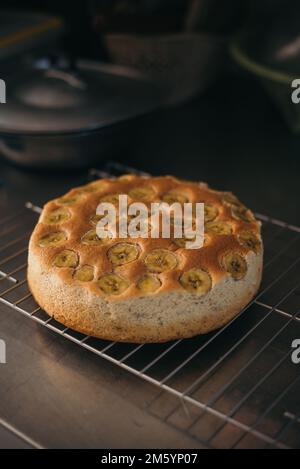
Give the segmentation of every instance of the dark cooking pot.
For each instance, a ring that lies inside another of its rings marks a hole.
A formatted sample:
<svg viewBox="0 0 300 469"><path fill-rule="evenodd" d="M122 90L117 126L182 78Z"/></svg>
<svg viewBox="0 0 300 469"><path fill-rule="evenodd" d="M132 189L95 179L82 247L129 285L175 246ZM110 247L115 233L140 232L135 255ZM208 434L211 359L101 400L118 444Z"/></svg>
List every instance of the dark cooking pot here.
<svg viewBox="0 0 300 469"><path fill-rule="evenodd" d="M19 164L34 167L54 168L59 167L80 167L105 158L126 145L135 135L141 118L159 108L161 94L156 86L136 73L124 68L108 65L102 65L87 61L78 61L75 71L52 68L42 68L31 65L23 66L21 71L7 76L7 104L1 105L0 122L0 152L9 159Z"/></svg>

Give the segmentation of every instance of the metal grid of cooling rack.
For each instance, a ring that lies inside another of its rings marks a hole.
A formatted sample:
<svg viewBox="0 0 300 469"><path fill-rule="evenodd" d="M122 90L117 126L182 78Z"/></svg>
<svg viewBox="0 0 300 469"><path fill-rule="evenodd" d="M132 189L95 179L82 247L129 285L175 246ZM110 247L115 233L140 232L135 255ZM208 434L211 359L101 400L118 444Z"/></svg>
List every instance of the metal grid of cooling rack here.
<svg viewBox="0 0 300 469"><path fill-rule="evenodd" d="M111 362L157 386L157 394L147 407L148 411L210 447L236 448L263 447L300 448L300 366L291 361L293 339L300 339L300 228L282 222L260 214L256 214L261 221L265 248L265 261L263 282L258 294L231 322L221 329L204 336L161 344L125 344L105 341L81 334L65 327L46 315L34 301L28 289L26 278L26 263L28 239L41 209L29 201L23 212L0 220L0 301L37 322ZM116 163L109 163L104 171L90 170L90 177L112 177L121 173L137 171ZM22 233L18 220L22 216Z"/></svg>

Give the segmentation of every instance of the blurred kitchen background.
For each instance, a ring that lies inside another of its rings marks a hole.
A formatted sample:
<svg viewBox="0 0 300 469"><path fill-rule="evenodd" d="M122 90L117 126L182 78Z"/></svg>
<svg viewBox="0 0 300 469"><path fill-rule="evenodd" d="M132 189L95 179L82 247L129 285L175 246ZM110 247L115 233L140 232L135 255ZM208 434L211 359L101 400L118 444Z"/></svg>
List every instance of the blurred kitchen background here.
<svg viewBox="0 0 300 469"><path fill-rule="evenodd" d="M97 0L68 2L60 0L12 1L2 0L0 15L0 77L6 81L6 104L0 104L0 209L4 211L8 200L15 205L23 204L25 198L41 203L80 181L89 166L101 168L112 159L154 174L171 174L196 180L206 180L213 187L234 191L254 210L300 225L298 203L300 199L299 176L300 162L300 106L291 102L291 81L300 76L300 1L295 0Z"/></svg>

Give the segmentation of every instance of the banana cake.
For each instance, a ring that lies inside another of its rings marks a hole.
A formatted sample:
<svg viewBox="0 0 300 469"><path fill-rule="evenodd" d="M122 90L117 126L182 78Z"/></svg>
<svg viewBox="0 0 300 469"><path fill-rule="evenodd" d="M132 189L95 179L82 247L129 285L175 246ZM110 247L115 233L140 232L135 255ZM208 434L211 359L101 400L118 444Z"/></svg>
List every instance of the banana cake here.
<svg viewBox="0 0 300 469"><path fill-rule="evenodd" d="M246 206L240 202L234 194L211 189L206 183L181 180L171 176L148 177L131 174L112 179L102 179L74 189L45 205L30 240L28 266L28 282L35 300L49 315L66 326L85 334L109 340L139 343L162 342L209 332L224 325L243 309L259 289L262 273L263 247L260 232L260 223ZM204 203L204 215L205 229L203 246L197 249L187 249L185 238L117 237L100 238L97 234L97 224L101 217L96 212L99 202L107 202L118 206L119 194L127 194L129 203L142 202L148 206L153 202Z"/></svg>

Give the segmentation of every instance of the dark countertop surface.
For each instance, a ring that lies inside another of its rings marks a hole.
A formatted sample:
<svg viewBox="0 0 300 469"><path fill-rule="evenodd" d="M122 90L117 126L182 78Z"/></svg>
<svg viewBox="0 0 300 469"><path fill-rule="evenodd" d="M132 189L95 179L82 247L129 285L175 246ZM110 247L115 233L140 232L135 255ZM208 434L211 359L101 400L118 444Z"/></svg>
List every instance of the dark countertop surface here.
<svg viewBox="0 0 300 469"><path fill-rule="evenodd" d="M147 405L158 392L156 388L43 328L7 307L0 305L0 337L7 343L7 365L0 365L0 417L41 445L51 447L201 447L199 443L147 411ZM300 198L299 172L300 168L300 137L291 134L274 106L257 83L250 79L234 77L221 80L204 95L180 107L164 111L147 128L140 132L132 149L123 153L118 159L154 174L173 174L181 177L207 181L213 187L233 191L254 210L300 226L300 211L298 205ZM60 174L24 171L2 161L0 165L0 177L4 183L0 191L0 214L12 212L29 200L37 204L66 191L67 188L80 183L86 174L86 169L78 172L66 171ZM14 445L12 437L0 432L0 445Z"/></svg>

